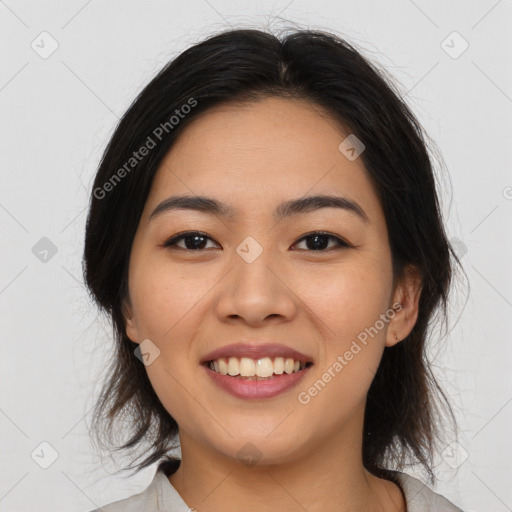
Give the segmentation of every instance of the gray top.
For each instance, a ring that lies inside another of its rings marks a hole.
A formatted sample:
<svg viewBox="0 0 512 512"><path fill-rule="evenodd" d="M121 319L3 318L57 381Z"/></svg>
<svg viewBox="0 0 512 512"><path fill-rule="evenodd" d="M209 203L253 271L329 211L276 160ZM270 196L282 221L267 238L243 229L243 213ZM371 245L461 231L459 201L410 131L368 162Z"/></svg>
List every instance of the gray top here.
<svg viewBox="0 0 512 512"><path fill-rule="evenodd" d="M192 510L183 500L171 483L163 469L159 467L151 483L143 492L104 506L90 512L188 512ZM398 484L404 492L406 502L407 512L464 512L442 496L434 492L419 480L403 472L394 472Z"/></svg>

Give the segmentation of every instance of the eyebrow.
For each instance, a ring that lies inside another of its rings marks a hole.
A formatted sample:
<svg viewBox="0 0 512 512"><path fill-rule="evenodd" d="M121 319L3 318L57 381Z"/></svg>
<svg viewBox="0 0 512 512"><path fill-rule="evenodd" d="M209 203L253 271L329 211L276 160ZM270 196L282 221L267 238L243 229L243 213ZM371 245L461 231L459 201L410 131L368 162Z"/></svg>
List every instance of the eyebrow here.
<svg viewBox="0 0 512 512"><path fill-rule="evenodd" d="M314 195L286 201L278 205L274 212L274 216L277 221L294 215L303 214L325 208L339 208L355 214L365 223L369 223L369 218L361 206L353 200L344 197L331 195ZM174 210L193 210L226 218L232 219L236 217L236 210L230 206L213 198L202 196L195 196L184 195L180 196L172 196L162 201L152 212L149 217L148 222L154 218L166 212Z"/></svg>

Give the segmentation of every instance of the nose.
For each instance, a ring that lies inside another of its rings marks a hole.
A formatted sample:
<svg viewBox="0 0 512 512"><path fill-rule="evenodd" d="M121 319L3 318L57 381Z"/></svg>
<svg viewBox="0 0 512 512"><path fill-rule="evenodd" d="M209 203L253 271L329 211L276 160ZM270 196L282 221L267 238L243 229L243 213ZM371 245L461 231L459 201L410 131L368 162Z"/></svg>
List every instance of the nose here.
<svg viewBox="0 0 512 512"><path fill-rule="evenodd" d="M293 290L293 283L287 282L286 274L280 266L271 250L264 250L253 262L249 262L235 253L232 259L232 269L219 285L215 309L218 317L221 321L232 321L236 319L254 327L262 325L266 322L284 322L289 321L296 315L298 299Z"/></svg>

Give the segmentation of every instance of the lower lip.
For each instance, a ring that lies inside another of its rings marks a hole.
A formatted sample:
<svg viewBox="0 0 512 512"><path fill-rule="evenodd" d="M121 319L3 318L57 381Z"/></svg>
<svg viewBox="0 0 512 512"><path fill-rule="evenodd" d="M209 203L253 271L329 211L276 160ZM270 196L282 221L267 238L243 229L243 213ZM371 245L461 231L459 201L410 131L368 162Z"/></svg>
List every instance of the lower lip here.
<svg viewBox="0 0 512 512"><path fill-rule="evenodd" d="M218 373L210 369L207 365L203 365L212 380L221 388L236 397L247 399L255 399L270 398L278 395L288 390L297 384L306 374L310 367L307 367L300 371L289 374L284 373L273 377L267 380L245 380Z"/></svg>

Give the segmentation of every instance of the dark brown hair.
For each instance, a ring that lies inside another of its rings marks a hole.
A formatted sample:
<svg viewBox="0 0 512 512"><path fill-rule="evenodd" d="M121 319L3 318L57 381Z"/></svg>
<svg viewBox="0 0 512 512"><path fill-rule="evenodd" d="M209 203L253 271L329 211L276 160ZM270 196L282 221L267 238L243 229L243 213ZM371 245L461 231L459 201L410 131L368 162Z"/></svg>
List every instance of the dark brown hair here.
<svg viewBox="0 0 512 512"><path fill-rule="evenodd" d="M101 445L133 454L142 443L149 443L141 462L126 469L140 470L158 461L172 460L168 453L175 441L179 426L166 410L152 388L144 366L133 353L138 346L126 336L123 304L128 298L128 264L133 239L155 174L160 163L184 128L199 114L223 102L255 100L271 96L301 98L321 107L366 145L361 157L382 204L388 228L395 280L401 276L407 264L414 265L422 277L422 289L417 322L408 337L394 346L386 348L368 394L364 421L363 462L367 470L378 476L392 478L390 469L402 469L407 462L423 464L431 482L436 482L432 469L433 455L443 419L440 405L444 406L455 426L455 419L447 399L432 374L426 353L427 328L438 308L446 316L447 298L455 262L459 262L445 234L425 132L390 80L349 43L338 36L320 31L298 30L282 38L257 30L230 30L211 37L189 48L165 66L138 95L120 121L104 153L94 181L86 227L83 267L85 281L95 302L112 319L115 342L115 356L108 369L108 378L96 403L93 418L94 434ZM148 144L150 136L155 146L139 161L133 162L133 152ZM127 421L121 427L130 435L124 443L113 443L112 434L119 434L122 419Z"/></svg>

